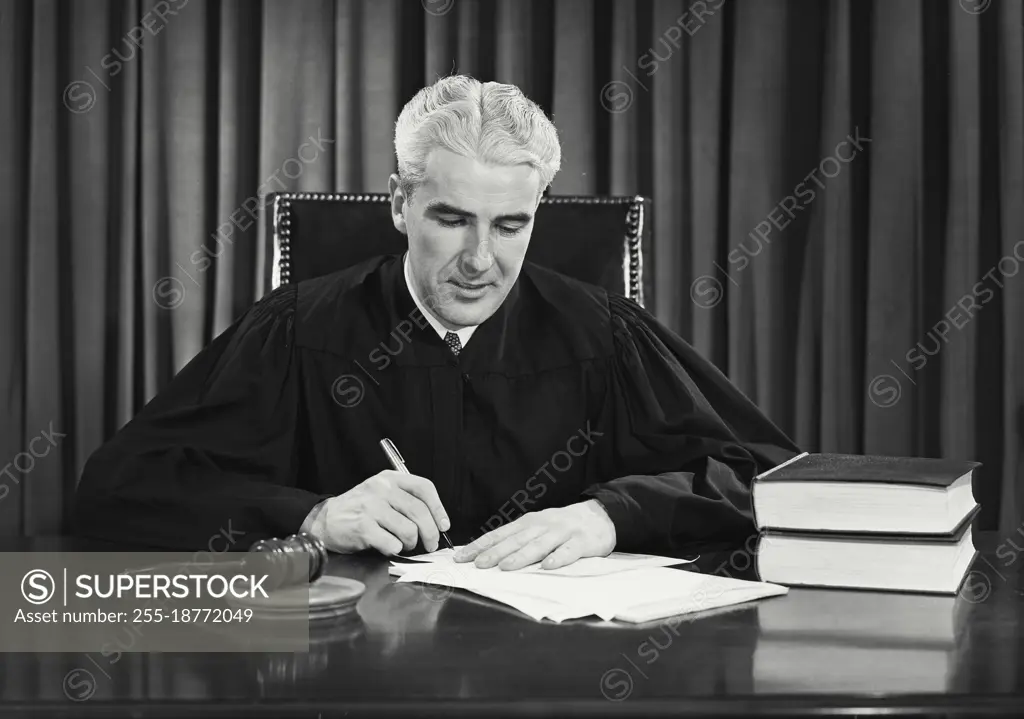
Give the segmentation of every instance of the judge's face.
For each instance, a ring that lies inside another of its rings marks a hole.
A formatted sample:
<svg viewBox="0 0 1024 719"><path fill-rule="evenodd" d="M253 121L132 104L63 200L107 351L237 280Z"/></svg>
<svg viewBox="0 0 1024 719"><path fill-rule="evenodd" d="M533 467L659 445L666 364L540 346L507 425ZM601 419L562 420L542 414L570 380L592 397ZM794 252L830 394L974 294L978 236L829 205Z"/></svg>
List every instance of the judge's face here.
<svg viewBox="0 0 1024 719"><path fill-rule="evenodd" d="M415 190L411 199L404 197L394 175L391 179L392 208L396 227L408 236L410 268L414 286L420 299L442 324L451 330L482 323L498 309L518 277L529 243L541 188L539 174L528 165L501 166L487 164L438 148L428 155L425 179Z"/></svg>

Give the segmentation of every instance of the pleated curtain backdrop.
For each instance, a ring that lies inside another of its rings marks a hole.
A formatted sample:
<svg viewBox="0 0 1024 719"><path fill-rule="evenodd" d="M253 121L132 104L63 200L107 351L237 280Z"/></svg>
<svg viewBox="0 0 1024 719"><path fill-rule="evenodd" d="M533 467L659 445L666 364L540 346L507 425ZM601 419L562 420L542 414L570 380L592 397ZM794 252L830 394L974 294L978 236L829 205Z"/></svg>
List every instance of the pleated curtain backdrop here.
<svg viewBox="0 0 1024 719"><path fill-rule="evenodd" d="M89 453L141 408L181 367L263 293L264 248L250 210L266 190L382 192L394 166L391 129L401 107L419 87L453 71L518 85L553 115L563 141L564 163L552 194L643 194L653 196L655 313L718 365L806 450L978 458L984 528L1010 531L1021 518L1024 471L1024 58L1021 0L660 0L652 2L574 0L0 0L0 330L5 341L0 350L0 533L31 535L62 531L77 478Z"/></svg>

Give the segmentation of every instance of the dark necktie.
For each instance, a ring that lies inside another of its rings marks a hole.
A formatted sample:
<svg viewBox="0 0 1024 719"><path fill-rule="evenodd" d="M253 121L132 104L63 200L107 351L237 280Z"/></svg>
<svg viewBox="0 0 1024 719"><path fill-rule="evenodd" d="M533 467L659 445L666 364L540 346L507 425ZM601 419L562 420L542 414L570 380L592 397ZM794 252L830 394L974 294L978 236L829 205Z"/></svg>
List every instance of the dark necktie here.
<svg viewBox="0 0 1024 719"><path fill-rule="evenodd" d="M459 336L455 333L448 331L445 336L445 341L455 356L458 357L461 350L462 346Z"/></svg>

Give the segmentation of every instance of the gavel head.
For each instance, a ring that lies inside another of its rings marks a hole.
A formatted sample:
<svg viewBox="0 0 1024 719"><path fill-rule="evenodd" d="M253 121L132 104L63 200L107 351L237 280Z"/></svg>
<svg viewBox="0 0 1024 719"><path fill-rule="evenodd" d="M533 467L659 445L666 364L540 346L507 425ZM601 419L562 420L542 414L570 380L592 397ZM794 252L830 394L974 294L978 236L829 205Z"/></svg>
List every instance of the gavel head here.
<svg viewBox="0 0 1024 719"><path fill-rule="evenodd" d="M328 554L324 543L306 532L291 535L283 539L276 538L257 541L250 548L250 552L268 553L272 555L273 574L272 583L275 588L314 582L322 576L327 564Z"/></svg>

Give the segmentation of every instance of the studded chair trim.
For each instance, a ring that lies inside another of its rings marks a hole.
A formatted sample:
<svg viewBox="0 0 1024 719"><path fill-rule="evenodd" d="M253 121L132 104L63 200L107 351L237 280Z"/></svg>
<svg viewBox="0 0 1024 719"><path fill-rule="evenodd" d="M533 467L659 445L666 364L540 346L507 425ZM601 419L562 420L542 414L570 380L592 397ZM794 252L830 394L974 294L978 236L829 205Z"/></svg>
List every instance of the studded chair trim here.
<svg viewBox="0 0 1024 719"><path fill-rule="evenodd" d="M645 198L641 196L624 197L556 196L546 196L541 199L541 205L574 204L628 205L623 238L623 274L627 297L644 307L643 260L642 240L645 217ZM291 248L292 202L297 201L349 202L362 203L386 203L390 201L389 195L382 193L354 194L348 193L300 193L275 193L272 203L272 230L273 256L271 272L271 288L275 289L291 281Z"/></svg>

